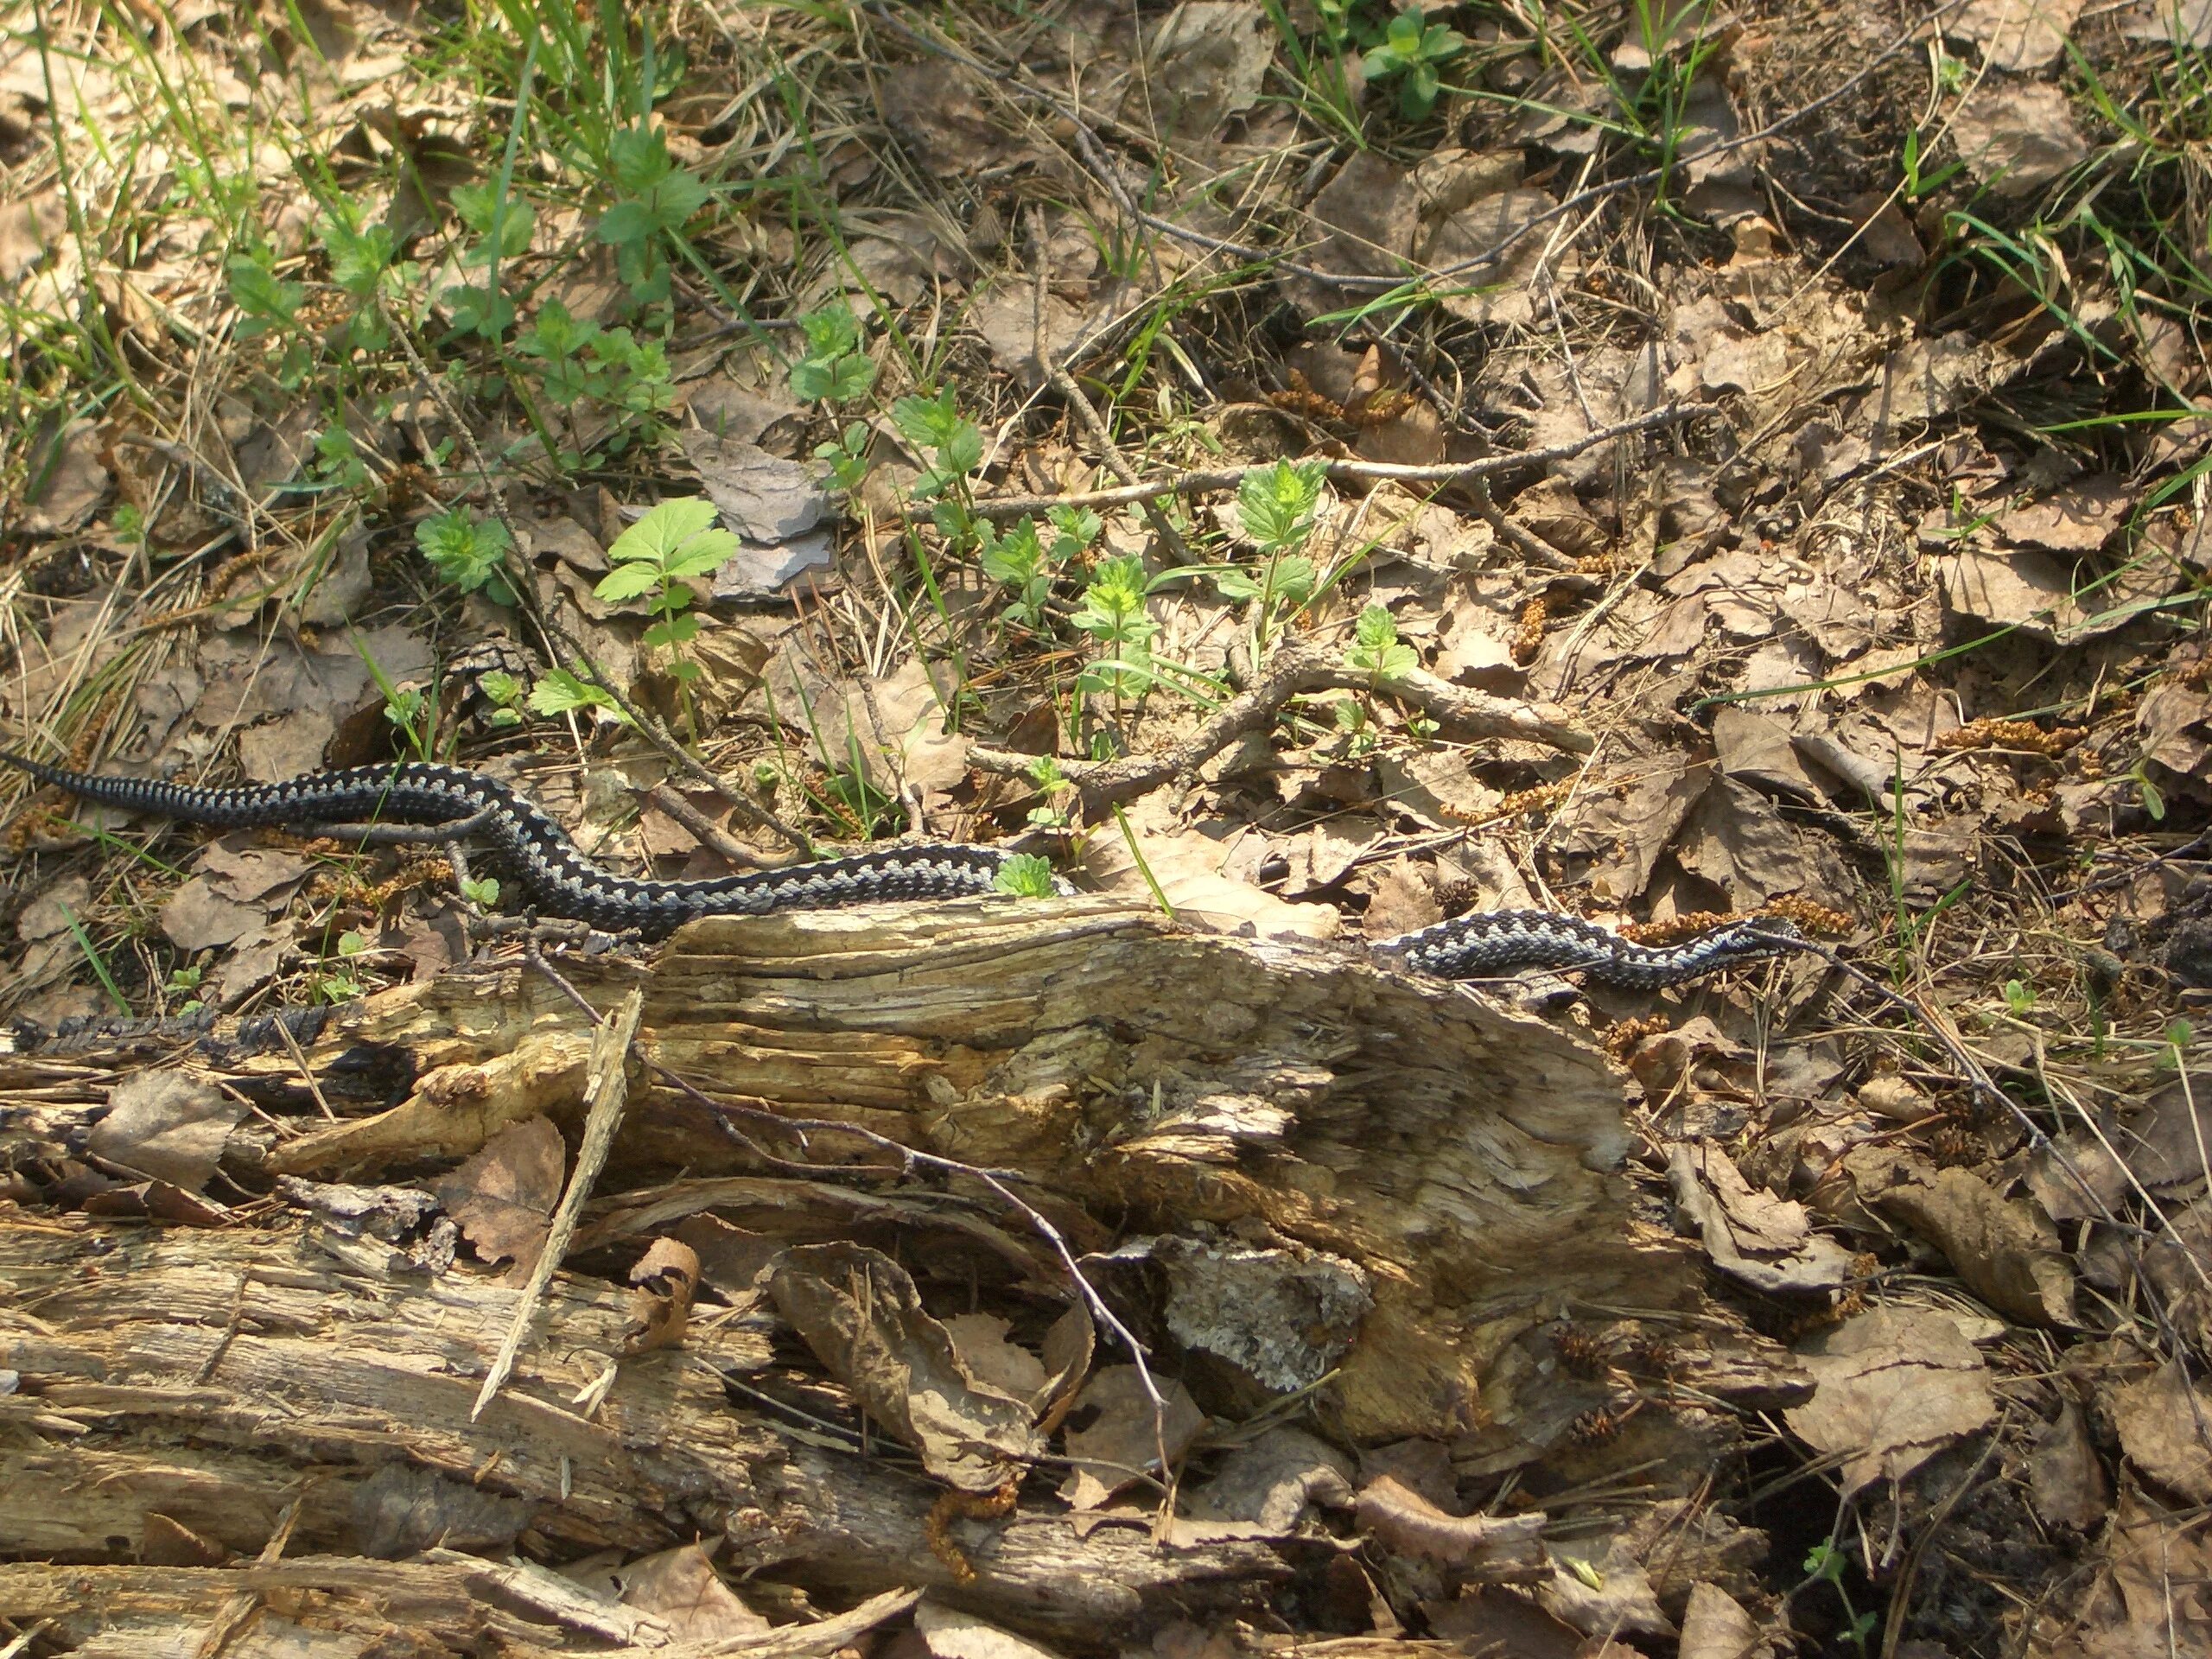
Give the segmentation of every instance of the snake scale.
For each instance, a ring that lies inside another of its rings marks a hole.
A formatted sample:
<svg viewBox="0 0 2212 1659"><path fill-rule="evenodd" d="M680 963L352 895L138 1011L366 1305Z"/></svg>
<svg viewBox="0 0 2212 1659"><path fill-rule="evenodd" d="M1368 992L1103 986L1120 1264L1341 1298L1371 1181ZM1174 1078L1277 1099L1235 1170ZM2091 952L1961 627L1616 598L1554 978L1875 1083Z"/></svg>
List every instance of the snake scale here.
<svg viewBox="0 0 2212 1659"><path fill-rule="evenodd" d="M624 877L590 862L554 820L502 783L463 768L418 762L318 772L264 785L212 789L68 770L3 752L0 760L92 803L227 829L381 822L420 826L461 826L502 855L531 900L545 912L612 931L632 931L656 938L700 916L752 915L878 901L948 899L993 892L1010 855L999 848L956 843L906 844L849 856L707 880L662 880ZM1530 969L1581 973L1592 981L1635 990L1662 988L1801 947L1803 937L1790 922L1770 918L1729 924L1668 946L1641 945L1573 915L1540 910L1501 910L1472 913L1374 944L1376 957L1450 980L1489 977Z"/></svg>

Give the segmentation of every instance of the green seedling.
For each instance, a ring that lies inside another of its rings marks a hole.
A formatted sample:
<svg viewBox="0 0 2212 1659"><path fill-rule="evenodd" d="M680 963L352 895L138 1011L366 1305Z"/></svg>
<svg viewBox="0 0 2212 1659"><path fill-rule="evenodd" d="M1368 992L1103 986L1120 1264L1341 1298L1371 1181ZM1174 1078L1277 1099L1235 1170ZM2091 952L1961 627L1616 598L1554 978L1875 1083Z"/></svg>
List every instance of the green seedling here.
<svg viewBox="0 0 2212 1659"><path fill-rule="evenodd" d="M424 519L416 528L416 543L425 559L444 581L463 594L482 591L495 603L512 607L518 601L505 574L505 560L512 543L504 524L497 519L480 517L461 507Z"/></svg>
<svg viewBox="0 0 2212 1659"><path fill-rule="evenodd" d="M1426 23L1424 13L1418 8L1395 14L1367 52L1361 67L1370 83L1397 79L1400 113L1410 121L1427 117L1441 89L1440 66L1459 56L1467 44L1465 37L1446 25Z"/></svg>

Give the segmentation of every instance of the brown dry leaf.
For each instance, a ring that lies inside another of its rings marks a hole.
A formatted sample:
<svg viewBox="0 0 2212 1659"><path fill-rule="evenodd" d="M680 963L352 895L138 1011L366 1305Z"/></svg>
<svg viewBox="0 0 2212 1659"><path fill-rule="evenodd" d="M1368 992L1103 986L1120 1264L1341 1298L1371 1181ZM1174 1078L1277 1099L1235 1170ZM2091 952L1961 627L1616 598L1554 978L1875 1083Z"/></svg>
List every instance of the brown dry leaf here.
<svg viewBox="0 0 2212 1659"><path fill-rule="evenodd" d="M943 1606L927 1597L913 1611L913 1627L932 1659L1058 1659L1054 1651L969 1613Z"/></svg>
<svg viewBox="0 0 2212 1659"><path fill-rule="evenodd" d="M1695 1145L1678 1143L1669 1149L1669 1181L1677 1211L1696 1226L1716 1268L1756 1289L1770 1294L1810 1294L1839 1288L1849 1280L1852 1252L1834 1239L1813 1231L1804 1205L1751 1186L1718 1145L1704 1141Z"/></svg>
<svg viewBox="0 0 2212 1659"><path fill-rule="evenodd" d="M2069 573L2055 557L2030 549L2015 549L2000 554L1971 547L1937 562L1937 574L1947 610L1971 624L2015 627L2047 642L2084 620Z"/></svg>
<svg viewBox="0 0 2212 1659"><path fill-rule="evenodd" d="M1224 1458L1213 1478L1190 1495L1190 1512L1194 1517L1250 1522L1273 1535L1287 1536L1295 1529L1312 1503L1339 1508L1352 1502L1351 1463L1345 1454L1301 1429L1278 1426Z"/></svg>
<svg viewBox="0 0 2212 1659"><path fill-rule="evenodd" d="M2065 47L2083 8L2084 0L1973 0L1944 23L1945 34L1973 43L1988 65L2012 73L2037 71L2055 61Z"/></svg>
<svg viewBox="0 0 2212 1659"><path fill-rule="evenodd" d="M885 121L928 174L946 179L1003 166L1022 154L1025 148L995 125L982 108L971 74L938 58L926 59L883 68L876 78L880 112Z"/></svg>
<svg viewBox="0 0 2212 1659"><path fill-rule="evenodd" d="M86 1149L93 1156L132 1174L156 1179L191 1194L200 1191L217 1169L230 1133L247 1109L207 1082L176 1071L156 1071L129 1077L109 1090L109 1112L90 1130Z"/></svg>
<svg viewBox="0 0 2212 1659"><path fill-rule="evenodd" d="M2097 1575L2075 1609L2069 1630L2050 1632L2050 1645L2035 1649L2038 1654L2091 1656L2094 1659L2169 1659L2172 1656L2212 1651L2212 1524L2201 1511L2171 1514L2135 1489L2123 1490L2109 1531L2100 1542Z"/></svg>
<svg viewBox="0 0 2212 1659"><path fill-rule="evenodd" d="M1587 804L1564 838L1569 849L1602 860L1592 874L1592 886L1603 897L1621 903L1643 893L1661 856L1667 851L1692 808L1711 785L1715 770L1709 766L1672 767L1662 761L1652 767L1625 798L1605 796Z"/></svg>
<svg viewBox="0 0 2212 1659"><path fill-rule="evenodd" d="M1065 1452L1075 1468L1060 1487L1060 1496L1078 1511L1096 1510L1125 1486L1159 1469L1161 1446L1171 1461L1179 1458L1207 1422L1179 1379L1154 1377L1166 1408L1164 1423L1156 1426L1154 1408L1135 1366L1110 1366L1096 1372L1076 1399L1071 1415L1096 1412L1088 1427L1067 1430Z"/></svg>
<svg viewBox="0 0 2212 1659"><path fill-rule="evenodd" d="M1662 1608L1645 1567L1622 1535L1609 1538L1604 1555L1592 1559L1584 1553L1590 1545L1579 1542L1573 1555L1587 1564L1579 1573L1562 1562L1555 1562L1551 1578L1536 1590L1539 1603L1558 1618L1592 1636L1641 1635L1656 1637L1674 1636L1676 1629Z"/></svg>
<svg viewBox="0 0 2212 1659"><path fill-rule="evenodd" d="M2107 1403L2124 1452L2133 1466L2165 1490L2196 1504L2212 1503L2212 1389L2194 1385L2179 1361L2170 1361L2137 1382L2113 1392Z"/></svg>
<svg viewBox="0 0 2212 1659"><path fill-rule="evenodd" d="M1398 1551L1459 1568L1475 1565L1532 1567L1543 1561L1541 1535L1549 1517L1534 1511L1509 1516L1455 1516L1446 1513L1393 1477L1384 1476L1367 1484L1358 1494L1355 1504L1360 1524L1372 1535Z"/></svg>
<svg viewBox="0 0 2212 1659"><path fill-rule="evenodd" d="M1814 1400L1785 1414L1789 1427L1819 1452L1842 1455L1845 1495L1849 1496L1878 1478L1898 1481L1945 1446L1990 1423L1997 1412L1984 1360L1950 1317L1923 1309L1878 1308L1813 1336L1798 1348L1799 1357L1817 1380Z"/></svg>
<svg viewBox="0 0 2212 1659"><path fill-rule="evenodd" d="M623 1351L635 1353L680 1345L683 1340L692 1302L702 1274L698 1253L678 1240L665 1236L656 1239L631 1272L632 1290L628 1306L628 1324Z"/></svg>
<svg viewBox="0 0 2212 1659"><path fill-rule="evenodd" d="M1277 37L1265 12L1236 0L1184 0L1150 33L1144 74L1132 82L1122 117L1164 139L1218 140L1224 121L1253 109L1274 54Z"/></svg>
<svg viewBox="0 0 2212 1659"><path fill-rule="evenodd" d="M2088 157L2090 150L2076 124L2067 95L2059 86L2043 83L1982 85L1956 113L1952 136L1972 177L1999 196L2015 199L2026 196L2052 182Z"/></svg>
<svg viewBox="0 0 2212 1659"><path fill-rule="evenodd" d="M1764 1630L1741 1605L1726 1592L1702 1580L1692 1586L1682 1618L1679 1659L1772 1659L1777 1649L1772 1633Z"/></svg>
<svg viewBox="0 0 2212 1659"><path fill-rule="evenodd" d="M772 1628L768 1620L746 1605L714 1569L708 1550L696 1542L645 1556L619 1567L612 1575L624 1605L654 1616L667 1625L667 1639L676 1642L717 1642L761 1636Z"/></svg>
<svg viewBox="0 0 2212 1659"><path fill-rule="evenodd" d="M912 1275L881 1252L842 1242L788 1249L769 1276L767 1290L780 1313L877 1424L917 1451L931 1474L965 1491L994 1492L1043 1450L1027 1402L976 1378L944 1325L924 1310Z"/></svg>
<svg viewBox="0 0 2212 1659"><path fill-rule="evenodd" d="M565 1167L565 1147L559 1132L547 1117L537 1116L507 1128L487 1141L478 1153L433 1185L432 1191L480 1257L490 1263L512 1257L518 1275L528 1274L546 1240L552 1211L560 1197Z"/></svg>
<svg viewBox="0 0 2212 1659"><path fill-rule="evenodd" d="M2064 1326L2075 1322L2073 1274L2049 1224L2036 1207L2024 1201L2008 1200L1969 1170L1954 1167L1931 1171L1900 1172L1902 1178L1883 1192L1866 1194L1882 1212L1896 1217L1942 1249L1968 1287L2001 1313L2028 1324Z"/></svg>
<svg viewBox="0 0 2212 1659"><path fill-rule="evenodd" d="M2058 1415L2038 1430L2027 1465L2031 1492L2037 1515L2047 1524L2086 1531L2095 1526L2111 1507L2111 1484L2091 1440L2082 1408L2069 1399L2063 1402Z"/></svg>
<svg viewBox="0 0 2212 1659"><path fill-rule="evenodd" d="M1453 1644L1458 1653L1479 1656L1484 1659L1592 1659L1582 1634L1517 1591L1492 1586L1467 1588L1454 1601L1427 1601L1421 1605L1433 1636Z"/></svg>
<svg viewBox="0 0 2212 1659"><path fill-rule="evenodd" d="M50 457L41 455L32 474L35 493L28 500L16 528L32 536L57 536L73 533L84 526L106 499L113 478L101 461L101 439L90 423L77 423L61 434Z"/></svg>
<svg viewBox="0 0 2212 1659"><path fill-rule="evenodd" d="M2031 545L2061 554L2095 553L2127 518L2138 493L2126 477L2114 474L2098 474L2079 480L2046 497L2000 515L1993 523L2009 543Z"/></svg>
<svg viewBox="0 0 2212 1659"><path fill-rule="evenodd" d="M2135 0L2123 10L2122 32L2131 40L2149 41L2202 48L2212 46L2212 0Z"/></svg>

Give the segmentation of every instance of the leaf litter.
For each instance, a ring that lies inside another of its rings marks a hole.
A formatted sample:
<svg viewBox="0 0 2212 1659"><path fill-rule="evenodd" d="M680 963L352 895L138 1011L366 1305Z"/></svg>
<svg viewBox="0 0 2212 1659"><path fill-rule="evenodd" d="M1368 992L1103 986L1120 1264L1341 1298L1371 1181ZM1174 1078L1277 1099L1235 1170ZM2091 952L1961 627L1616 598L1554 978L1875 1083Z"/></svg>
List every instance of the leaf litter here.
<svg viewBox="0 0 2212 1659"><path fill-rule="evenodd" d="M2193 1020L2212 974L2201 827L2212 792L2202 644L2205 365L2196 349L2203 9L1974 0L1920 40L1872 8L1573 16L1559 30L1481 7L1062 6L1045 27L992 7L649 19L683 43L592 144L524 85L515 27L320 5L245 28L202 5L137 35L103 14L0 46L0 275L14 290L0 476L10 742L141 776L268 783L320 766L454 754L527 790L603 860L694 877L904 834L1034 840L1089 887L1262 942L1387 935L1476 905L1539 904L1649 927L1797 901L1842 911L1857 982L1804 963L1637 1003L1597 993L1560 1017L1614 1052L1652 1243L1712 1269L1697 1313L1545 1309L1478 1334L1419 1312L1494 1377L1556 1366L1575 1400L1495 1466L1477 1403L1416 1480L1332 1438L1333 1368L1404 1309L1357 1239L1086 1223L1126 1305L1072 1307L1058 1260L903 1211L862 1217L817 1194L810 1224L704 1201L590 1271L626 1287L629 1356L681 1357L728 1308L756 1306L809 1350L813 1387L977 1503L1265 1540L1310 1595L1296 1634L1196 1630L1228 1654L1338 1637L1542 1643L1546 1630L1731 1653L1866 1640L1869 1606L1903 1644L2189 1647L2205 1614L2183 1594L2205 1493L2208 1184ZM461 896L401 852L189 836L41 797L12 824L10 1014L37 1023L356 1001L465 957ZM356 1121L280 1122L422 1182L477 1260L527 1274L560 1202L576 1052L452 1062ZM10 1200L209 1228L264 1188L253 1106L174 1065L10 1120ZM1685 1576L1589 1492L1640 1458L1713 1521L1754 1513L1708 1478L1743 1446L1802 1468L1759 1569ZM1281 1096L1205 1099L1138 1125L1122 1148L1320 1198L1334 1179L1281 1151L1303 1110L1286 1067ZM664 1639L755 1641L771 1627L690 1543L620 1564L621 1592ZM1179 750L1289 648L1344 665L1107 811L1090 770ZM1227 457L1343 463L1301 520L1268 526L1233 487L1077 505L1092 491L1205 474ZM1586 748L1467 734L1413 690L1434 685L1550 704ZM1035 1644L931 1599L890 1640L965 1659ZM1647 431L1479 479L1449 468L1657 415ZM1933 1563L2033 1511L2040 1533L1974 1564L1993 1590ZM1684 1381L1728 1345L1766 1357L1738 1397ZM595 22L579 86L640 68ZM432 41L505 90L439 76ZM940 1264L902 1254L919 1236L965 1242ZM1296 1549L1362 1540L1367 1567ZM975 1542L999 1517L938 1520Z"/></svg>

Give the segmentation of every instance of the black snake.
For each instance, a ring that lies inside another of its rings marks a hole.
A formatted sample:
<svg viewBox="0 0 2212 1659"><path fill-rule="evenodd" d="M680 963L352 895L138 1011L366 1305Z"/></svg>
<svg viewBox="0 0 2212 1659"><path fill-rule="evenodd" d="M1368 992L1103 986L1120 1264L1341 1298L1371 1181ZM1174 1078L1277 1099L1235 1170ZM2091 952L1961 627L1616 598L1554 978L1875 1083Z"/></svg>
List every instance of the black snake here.
<svg viewBox="0 0 2212 1659"><path fill-rule="evenodd" d="M632 931L656 938L700 916L757 914L886 900L949 899L994 892L1011 855L1001 849L957 843L904 844L864 854L707 880L660 880L620 876L588 861L555 821L508 787L476 772L416 762L315 772L266 785L201 789L127 777L77 772L3 752L0 760L93 803L224 828L383 822L420 826L461 826L498 849L532 900L546 912L612 931ZM1539 910L1478 912L1375 944L1376 957L1447 979L1488 977L1529 969L1582 973L1593 981L1633 989L1658 988L1802 947L1803 937L1789 921L1767 918L1726 925L1672 945L1640 945L1573 915Z"/></svg>

